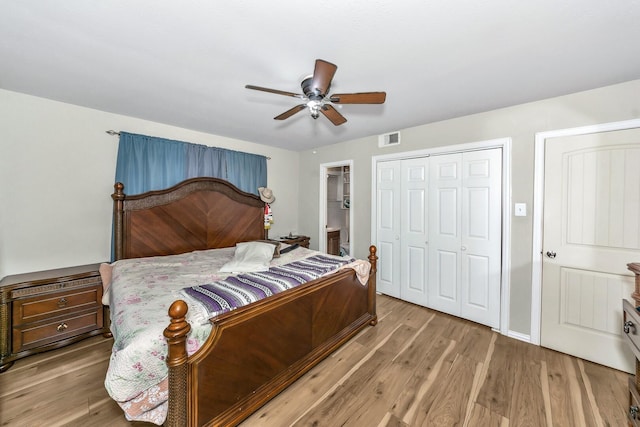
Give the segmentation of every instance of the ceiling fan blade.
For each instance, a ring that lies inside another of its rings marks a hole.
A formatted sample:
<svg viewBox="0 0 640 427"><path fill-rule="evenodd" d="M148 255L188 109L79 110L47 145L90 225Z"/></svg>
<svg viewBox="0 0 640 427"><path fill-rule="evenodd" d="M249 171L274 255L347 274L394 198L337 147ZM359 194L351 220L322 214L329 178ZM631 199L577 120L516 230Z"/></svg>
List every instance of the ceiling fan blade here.
<svg viewBox="0 0 640 427"><path fill-rule="evenodd" d="M364 93L338 94L334 94L330 96L330 100L332 103L343 104L381 104L385 102L386 98L386 92L366 92Z"/></svg>
<svg viewBox="0 0 640 427"><path fill-rule="evenodd" d="M335 126L338 126L348 121L343 115L342 115L333 107L330 105L323 105L320 110Z"/></svg>
<svg viewBox="0 0 640 427"><path fill-rule="evenodd" d="M295 97L303 99L305 98L304 95L300 94L273 89L267 88L251 85L245 85L245 88L249 89L262 91L276 94L288 96Z"/></svg>
<svg viewBox="0 0 640 427"><path fill-rule="evenodd" d="M300 104L273 118L276 120L282 120L286 119L295 114L301 111L306 108L306 104Z"/></svg>
<svg viewBox="0 0 640 427"><path fill-rule="evenodd" d="M326 61L317 58L315 66L313 77L312 88L313 91L319 91L318 95L325 96L331 84L333 78L337 69L336 65Z"/></svg>

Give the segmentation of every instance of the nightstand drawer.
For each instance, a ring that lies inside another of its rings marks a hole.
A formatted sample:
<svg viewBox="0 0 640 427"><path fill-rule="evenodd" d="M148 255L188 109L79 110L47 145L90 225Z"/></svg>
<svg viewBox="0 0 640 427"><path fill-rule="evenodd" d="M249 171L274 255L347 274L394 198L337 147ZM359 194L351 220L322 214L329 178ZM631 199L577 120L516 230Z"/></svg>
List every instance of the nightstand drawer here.
<svg viewBox="0 0 640 427"><path fill-rule="evenodd" d="M82 333L102 328L103 324L102 313L102 307L74 314L31 324L19 326L14 325L13 332L13 348L14 352L18 352L47 344L78 335Z"/></svg>
<svg viewBox="0 0 640 427"><path fill-rule="evenodd" d="M640 359L640 314L636 308L631 303L625 299L623 299L623 330L623 334L626 340L637 359Z"/></svg>
<svg viewBox="0 0 640 427"><path fill-rule="evenodd" d="M48 318L63 315L69 312L99 307L101 303L102 291L102 286L98 285L90 287L75 289L37 296L14 301L13 306L13 322L14 326L29 322L34 322Z"/></svg>

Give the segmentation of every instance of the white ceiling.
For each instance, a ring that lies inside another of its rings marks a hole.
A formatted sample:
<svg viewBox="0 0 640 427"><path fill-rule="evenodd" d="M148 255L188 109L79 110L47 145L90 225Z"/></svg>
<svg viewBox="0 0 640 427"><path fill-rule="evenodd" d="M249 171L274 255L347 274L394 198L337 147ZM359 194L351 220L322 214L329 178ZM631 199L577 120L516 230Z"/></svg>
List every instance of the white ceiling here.
<svg viewBox="0 0 640 427"><path fill-rule="evenodd" d="M302 150L507 106L552 97L640 78L640 0L441 0L271 0L188 1L132 0L0 0L0 88L238 139L294 150ZM332 93L387 91L387 102L382 105L345 105L339 110L349 121L336 128L323 116L314 121L306 110L280 122L272 118L301 102L295 98L244 89L247 83L301 94L300 79L312 73L317 57L339 65L332 84Z"/></svg>

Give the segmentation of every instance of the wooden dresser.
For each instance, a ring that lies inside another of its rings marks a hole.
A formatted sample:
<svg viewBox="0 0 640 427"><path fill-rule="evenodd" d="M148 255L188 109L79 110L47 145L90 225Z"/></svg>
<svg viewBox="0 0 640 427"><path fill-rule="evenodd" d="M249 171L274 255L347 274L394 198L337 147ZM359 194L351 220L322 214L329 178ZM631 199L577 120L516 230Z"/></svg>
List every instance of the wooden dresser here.
<svg viewBox="0 0 640 427"><path fill-rule="evenodd" d="M640 263L630 263L627 268L635 274L635 290L632 295L633 303L623 299L623 311L624 315L623 326L624 335L636 358L636 376L629 378L629 402L628 417L630 426L640 427L640 312L638 308L640 308Z"/></svg>
<svg viewBox="0 0 640 427"><path fill-rule="evenodd" d="M102 303L102 285L98 269L100 264L89 265L8 276L0 281L0 372L7 371L16 360L35 353L64 346L82 339L108 331L104 330L104 309Z"/></svg>

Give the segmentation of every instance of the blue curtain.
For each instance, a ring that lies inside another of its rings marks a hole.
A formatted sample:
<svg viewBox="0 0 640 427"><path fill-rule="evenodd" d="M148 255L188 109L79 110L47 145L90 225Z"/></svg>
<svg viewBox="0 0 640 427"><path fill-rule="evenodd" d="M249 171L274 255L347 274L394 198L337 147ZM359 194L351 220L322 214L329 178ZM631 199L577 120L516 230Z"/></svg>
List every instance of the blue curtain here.
<svg viewBox="0 0 640 427"><path fill-rule="evenodd" d="M189 144L186 149L187 163L187 175L189 178L203 176L212 176L226 179L226 157L225 152L227 150L199 145Z"/></svg>
<svg viewBox="0 0 640 427"><path fill-rule="evenodd" d="M122 182L125 186L125 193L131 195L153 190L161 190L172 186L188 178L207 176L225 179L247 193L259 194L257 188L267 186L267 172L266 157L258 155L155 137L120 132L120 141L118 151L116 170L116 182Z"/></svg>
<svg viewBox="0 0 640 427"><path fill-rule="evenodd" d="M149 191L168 188L182 181L187 178L186 167L186 143L159 138L120 132L120 140L117 159L115 181L125 184L125 193L130 195L139 194Z"/></svg>

